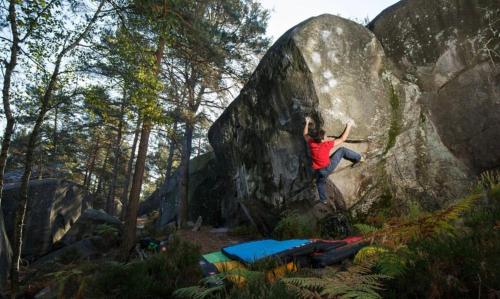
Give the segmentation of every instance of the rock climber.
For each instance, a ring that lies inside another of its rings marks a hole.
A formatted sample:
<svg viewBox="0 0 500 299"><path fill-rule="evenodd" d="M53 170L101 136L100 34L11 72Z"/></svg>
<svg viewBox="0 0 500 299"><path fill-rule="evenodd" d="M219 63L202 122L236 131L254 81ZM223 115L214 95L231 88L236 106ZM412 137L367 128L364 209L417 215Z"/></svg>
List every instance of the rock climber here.
<svg viewBox="0 0 500 299"><path fill-rule="evenodd" d="M316 183L319 196L321 202L326 204L327 200L326 189L326 182L327 178L335 169L343 158L352 162L352 168L353 167L364 161L364 157L358 153L345 147L341 147L334 151L334 147L338 146L346 141L354 122L352 120L347 123L344 131L340 137L336 139L326 136L325 130L321 129L319 130L313 129L309 133L309 125L312 121L310 117L305 117L305 126L303 131L303 135L309 147L312 161L312 167L316 175Z"/></svg>

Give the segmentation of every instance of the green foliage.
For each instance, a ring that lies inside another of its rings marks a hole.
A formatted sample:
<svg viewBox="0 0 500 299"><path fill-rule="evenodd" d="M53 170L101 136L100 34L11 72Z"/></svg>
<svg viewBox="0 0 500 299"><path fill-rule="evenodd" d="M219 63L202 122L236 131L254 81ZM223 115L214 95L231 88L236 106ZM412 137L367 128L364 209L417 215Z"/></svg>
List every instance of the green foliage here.
<svg viewBox="0 0 500 299"><path fill-rule="evenodd" d="M397 299L403 296L412 297L424 297L437 296L449 298L457 298L470 297L480 292L486 294L498 290L500 278L500 258L498 254L500 250L500 232L491 229L491 223L489 228L481 228L474 232L465 233L459 237L444 235L422 241L411 245L410 248L415 254L411 264L409 264L405 275L401 276L388 287L397 293Z"/></svg>
<svg viewBox="0 0 500 299"><path fill-rule="evenodd" d="M410 201L408 205L408 214L407 216L409 220L413 220L417 219L424 214L423 213L423 212L420 205L419 206L418 202L412 201Z"/></svg>
<svg viewBox="0 0 500 299"><path fill-rule="evenodd" d="M105 238L116 238L120 235L120 231L117 227L107 224L101 224L96 227L94 233L98 236Z"/></svg>
<svg viewBox="0 0 500 299"><path fill-rule="evenodd" d="M94 230L94 234L102 238L103 242L103 244L107 249L112 248L118 245L120 241L121 237L120 229L118 227L111 225L106 224L102 224L97 226Z"/></svg>
<svg viewBox="0 0 500 299"><path fill-rule="evenodd" d="M79 250L76 248L69 248L66 250L59 256L58 261L63 264L69 264L77 261L81 258L81 254Z"/></svg>
<svg viewBox="0 0 500 299"><path fill-rule="evenodd" d="M93 275L90 280L86 289L88 298L169 298L174 290L180 287L191 285L198 280L201 276L200 270L198 264L199 254L199 248L186 242L175 239L167 248L166 252L155 255L148 259L143 261L136 261L126 264L113 262L109 262L101 266L98 272Z"/></svg>
<svg viewBox="0 0 500 299"><path fill-rule="evenodd" d="M403 254L403 250L399 250L398 252L391 252L387 251L381 253L379 257L376 261L376 265L375 266L379 273L392 277L397 277L405 274L408 268L407 263L408 265L409 261L406 254Z"/></svg>
<svg viewBox="0 0 500 299"><path fill-rule="evenodd" d="M383 296L390 298L427 298L431 297L454 298L474 297L478 294L496 294L500 286L500 232L498 219L500 219L499 190L498 176L488 173L482 175L474 190L484 192L469 195L449 208L415 219L413 229L407 229L411 225L407 222L403 229L407 231L421 230L404 242L405 246L394 247L378 255L375 260L377 269L382 273L391 275L396 278L387 285L388 290ZM391 238L395 237L402 241L396 234L387 234L384 238Z"/></svg>
<svg viewBox="0 0 500 299"><path fill-rule="evenodd" d="M390 88L390 96L389 101L391 109L391 122L388 135L388 141L384 153L387 153L395 144L396 138L399 134L401 130L402 122L400 107L401 105L399 97L394 89L393 85L389 82Z"/></svg>
<svg viewBox="0 0 500 299"><path fill-rule="evenodd" d="M360 223L352 225L354 226L354 227L360 234L364 235L376 232L378 229L378 228L371 225Z"/></svg>
<svg viewBox="0 0 500 299"><path fill-rule="evenodd" d="M383 245L395 250L412 241L419 240L434 236L438 234L455 234L455 228L452 224L459 219L461 215L472 208L474 203L481 198L482 194L472 194L460 200L448 208L429 214L424 214L419 216L415 219L410 219L407 217L402 217L390 219L383 228L366 235L367 238L374 240L379 244Z"/></svg>
<svg viewBox="0 0 500 299"><path fill-rule="evenodd" d="M273 236L279 239L307 238L317 236L316 229L316 225L315 221L308 216L303 214L299 214L297 211L293 211L283 217L276 226L273 232Z"/></svg>
<svg viewBox="0 0 500 299"><path fill-rule="evenodd" d="M374 263L374 268L377 272L390 277L397 277L405 273L407 269L407 265L409 262L408 253L410 252L405 248L400 249L397 251L391 251L386 248L379 246L368 246L361 249L356 255L354 259L354 264L362 264L368 262Z"/></svg>
<svg viewBox="0 0 500 299"><path fill-rule="evenodd" d="M380 274L372 274L372 264L366 263L367 264L351 266L346 271L339 271L333 268L327 268L325 273L318 277L291 277L282 279L289 290L299 298L382 298L379 293L382 289L382 281L390 277Z"/></svg>
<svg viewBox="0 0 500 299"><path fill-rule="evenodd" d="M236 299L267 298L271 299L288 298L293 298L288 292L284 284L280 281L273 283L269 283L266 279L264 272L244 269L234 269L229 271L205 278L200 281L200 285L179 289L174 292L175 298L190 298L194 299L215 298L232 298Z"/></svg>
<svg viewBox="0 0 500 299"><path fill-rule="evenodd" d="M246 285L242 288L232 288L228 295L224 298L235 299L254 299L258 298L279 299L284 299L293 298L288 291L285 285L281 280L275 283L267 283L261 275L260 277L248 280Z"/></svg>
<svg viewBox="0 0 500 299"><path fill-rule="evenodd" d="M50 281L51 287L57 289L58 298L82 298L82 294L85 288L89 273L97 271L98 265L87 262L82 262L78 264L71 264L63 265L56 263L48 263L37 273L40 277L37 276L29 278L25 285L40 283L40 281Z"/></svg>
<svg viewBox="0 0 500 299"><path fill-rule="evenodd" d="M500 170L495 170L497 171L486 171L482 173L481 174L479 178L478 184L481 188L481 190L490 190L496 187L500 184Z"/></svg>
<svg viewBox="0 0 500 299"><path fill-rule="evenodd" d="M342 239L348 237L351 233L352 230L349 217L344 213L339 212L335 213L332 213L324 217L317 222L317 227L314 231L319 231L319 235L323 238L332 239ZM310 220L311 225L315 224L314 220Z"/></svg>
<svg viewBox="0 0 500 299"><path fill-rule="evenodd" d="M355 255L354 262L356 264L361 264L367 261L373 260L373 259L388 251L388 250L382 247L378 246L371 245L369 246L364 247Z"/></svg>

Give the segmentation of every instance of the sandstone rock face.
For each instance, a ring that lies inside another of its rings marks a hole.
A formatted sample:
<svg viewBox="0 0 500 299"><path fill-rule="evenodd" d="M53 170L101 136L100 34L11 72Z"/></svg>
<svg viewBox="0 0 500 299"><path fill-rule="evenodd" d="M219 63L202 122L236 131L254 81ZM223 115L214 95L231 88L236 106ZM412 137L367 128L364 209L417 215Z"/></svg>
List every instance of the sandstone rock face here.
<svg viewBox="0 0 500 299"><path fill-rule="evenodd" d="M500 166L500 142L498 138L500 123L500 70L498 66L499 61L500 39L497 34L500 30L500 3L495 0L459 0L439 1L427 0L421 1L410 0L401 2L386 10L369 25L381 42L388 57L394 64L393 72L401 79L408 81L418 86L420 94L417 100L445 146L457 158L476 174L482 171Z"/></svg>
<svg viewBox="0 0 500 299"><path fill-rule="evenodd" d="M324 15L309 19L289 30L269 50L240 94L209 130L209 139L214 149L220 176L224 176L226 190L222 200L233 204L233 210L239 208L264 231L270 231L284 209L294 207L307 207L317 197L306 146L302 136L305 115L313 116L317 127L324 127L330 135L339 135L348 119L356 123L350 136L355 142L344 145L367 156L367 163L353 169L344 161L330 177L336 199L354 212L367 212L371 205L382 197L389 197L396 201L414 201L430 211L463 194L472 178L482 171L500 167L500 59L495 53L500 51L499 38L491 38L499 26L500 6L497 0L470 1L460 0L409 0L400 2L382 13L367 28L336 16Z"/></svg>
<svg viewBox="0 0 500 299"><path fill-rule="evenodd" d="M466 190L471 178L483 171L500 167L500 92L500 75L498 51L500 47L500 39L492 37L493 32L499 32L500 24L494 21L500 19L500 3L496 1L427 1L404 0L385 11L368 26L382 43L387 57L393 66L387 72L387 78L394 92L392 104L396 107L393 129L393 147L388 150L385 168L390 184L390 188L397 197L409 197L416 200L428 209L437 208L447 200L458 197Z"/></svg>
<svg viewBox="0 0 500 299"><path fill-rule="evenodd" d="M81 214L83 205L85 205L87 194L77 185L69 181L58 179L43 179L41 180L32 180L29 185L29 197L27 213L25 223L22 253L23 256L29 258L40 256L50 251L54 243L63 237L66 232ZM6 230L8 235L12 235L15 216L15 212L17 207L17 197L19 190L19 183L13 183L4 185L4 197L2 201L2 209L4 213Z"/></svg>
<svg viewBox="0 0 500 299"><path fill-rule="evenodd" d="M189 214L191 220L195 219L199 216L202 216L204 223L215 224L220 223L220 216L222 212L220 197L214 192L218 189L213 187L217 184L217 175L215 169L214 153L210 152L191 159L189 173L190 178L188 199L190 207ZM158 222L159 227L163 227L170 222L175 220L177 214L179 201L178 190L179 173L175 172L172 177L151 195L141 206L143 213L156 209L160 209L160 218Z"/></svg>
<svg viewBox="0 0 500 299"><path fill-rule="evenodd" d="M101 210L97 210L90 208L84 211L77 220L66 233L61 240L62 244L69 245L82 240L93 236L96 230L99 225L107 225L115 228L119 231L123 230L121 221L114 217Z"/></svg>
<svg viewBox="0 0 500 299"><path fill-rule="evenodd" d="M227 180L234 180L234 200L246 205L250 213L265 231L273 227L273 221L283 208L293 201L312 200L316 195L315 188L311 187L312 173L305 143L302 136L304 115L310 115L331 134L340 135L347 120L354 120L356 126L350 137L363 141L352 147L364 154L379 155L384 151L390 124L391 111L388 92L382 77L385 61L383 49L373 34L361 25L335 16L323 15L299 24L282 36L263 58L252 77L239 96L225 111L210 129L209 138L217 157L228 176ZM351 189L345 195L347 201L353 200L363 181L361 170L351 173L355 178L344 187Z"/></svg>

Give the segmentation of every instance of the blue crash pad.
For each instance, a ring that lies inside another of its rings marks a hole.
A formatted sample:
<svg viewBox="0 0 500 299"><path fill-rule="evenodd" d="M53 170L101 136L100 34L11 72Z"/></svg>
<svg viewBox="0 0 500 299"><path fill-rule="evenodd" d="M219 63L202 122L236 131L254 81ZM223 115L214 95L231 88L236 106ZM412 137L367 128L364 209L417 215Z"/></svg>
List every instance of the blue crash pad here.
<svg viewBox="0 0 500 299"><path fill-rule="evenodd" d="M280 241L269 239L262 240L243 243L222 248L222 252L232 258L246 263L251 263L295 247L300 247L305 245L311 243L311 241L306 239L296 239Z"/></svg>

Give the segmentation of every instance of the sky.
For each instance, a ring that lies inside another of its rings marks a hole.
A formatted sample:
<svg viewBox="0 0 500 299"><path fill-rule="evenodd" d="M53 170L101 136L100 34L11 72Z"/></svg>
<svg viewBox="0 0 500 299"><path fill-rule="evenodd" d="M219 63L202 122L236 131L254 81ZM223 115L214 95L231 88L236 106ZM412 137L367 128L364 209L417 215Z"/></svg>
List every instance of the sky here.
<svg viewBox="0 0 500 299"><path fill-rule="evenodd" d="M267 35L271 37L274 42L284 33L293 26L308 18L326 13L338 15L345 18L356 20L360 22L367 17L371 20L377 16L380 12L398 1L396 0L260 0L263 7L270 10L270 19L268 24Z"/></svg>

